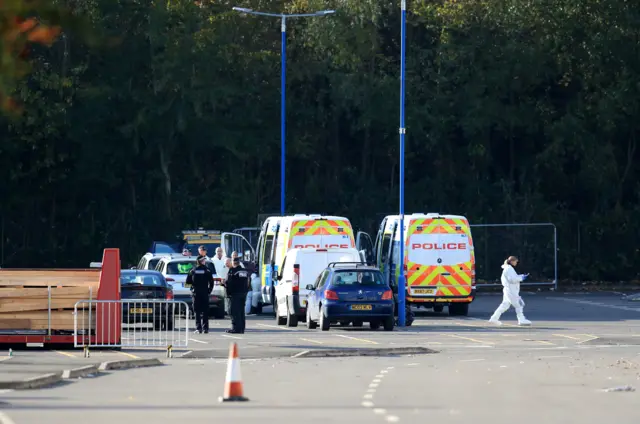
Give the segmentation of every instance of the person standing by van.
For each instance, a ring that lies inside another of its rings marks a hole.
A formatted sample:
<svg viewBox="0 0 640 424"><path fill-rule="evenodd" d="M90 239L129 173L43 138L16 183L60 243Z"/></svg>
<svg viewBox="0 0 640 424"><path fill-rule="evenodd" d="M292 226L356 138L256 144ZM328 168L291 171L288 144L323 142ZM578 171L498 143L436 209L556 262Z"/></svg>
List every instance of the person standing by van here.
<svg viewBox="0 0 640 424"><path fill-rule="evenodd" d="M249 271L241 267L239 263L239 258L233 259L233 268L230 269L226 282L226 293L230 300L229 308L232 324L232 328L226 333L239 334L245 333L245 303L250 282L249 279Z"/></svg>
<svg viewBox="0 0 640 424"><path fill-rule="evenodd" d="M228 259L223 255L223 251L221 247L216 247L216 253L211 259L215 267L217 276L223 279L226 279L229 268L226 263Z"/></svg>
<svg viewBox="0 0 640 424"><path fill-rule="evenodd" d="M499 320L502 314L507 311L512 305L516 311L519 325L532 325L531 321L527 320L523 313L524 303L519 294L520 290L520 283L526 279L529 274L517 274L514 267L518 265L519 259L514 256L509 256L502 266L501 282L503 286L503 300L489 320L490 323L497 325L503 325Z"/></svg>

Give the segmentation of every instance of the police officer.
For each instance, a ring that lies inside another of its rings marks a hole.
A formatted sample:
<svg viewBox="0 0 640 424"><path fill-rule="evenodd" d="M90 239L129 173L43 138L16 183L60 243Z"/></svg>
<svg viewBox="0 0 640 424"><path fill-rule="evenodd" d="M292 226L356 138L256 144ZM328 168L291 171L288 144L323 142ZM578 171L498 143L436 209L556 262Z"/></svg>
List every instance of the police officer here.
<svg viewBox="0 0 640 424"><path fill-rule="evenodd" d="M250 278L249 271L241 267L239 258L233 258L233 267L230 269L225 283L227 296L230 299L229 306L232 324L232 328L225 332L235 334L242 334L245 330L245 303L247 294L249 290Z"/></svg>
<svg viewBox="0 0 640 424"><path fill-rule="evenodd" d="M195 333L208 333L209 327L209 319L208 315L209 309L209 296L213 289L214 285L213 275L206 265L206 257L199 257L197 260L197 267L191 270L188 275L185 284L190 286L193 297L193 308L195 313L196 327Z"/></svg>

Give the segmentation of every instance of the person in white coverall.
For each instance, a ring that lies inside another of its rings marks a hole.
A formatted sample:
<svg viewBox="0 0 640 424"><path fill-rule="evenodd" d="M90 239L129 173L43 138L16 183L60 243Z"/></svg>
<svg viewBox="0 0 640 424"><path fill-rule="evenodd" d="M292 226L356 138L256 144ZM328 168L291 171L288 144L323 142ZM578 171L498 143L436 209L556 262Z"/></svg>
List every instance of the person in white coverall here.
<svg viewBox="0 0 640 424"><path fill-rule="evenodd" d="M519 325L532 325L531 321L527 320L523 313L524 302L519 295L520 289L520 283L528 277L528 274L517 274L514 268L519 262L518 258L514 256L507 258L502 266L501 282L503 286L503 300L489 320L489 322L498 325L503 325L499 320L502 314L508 310L511 305L516 311Z"/></svg>

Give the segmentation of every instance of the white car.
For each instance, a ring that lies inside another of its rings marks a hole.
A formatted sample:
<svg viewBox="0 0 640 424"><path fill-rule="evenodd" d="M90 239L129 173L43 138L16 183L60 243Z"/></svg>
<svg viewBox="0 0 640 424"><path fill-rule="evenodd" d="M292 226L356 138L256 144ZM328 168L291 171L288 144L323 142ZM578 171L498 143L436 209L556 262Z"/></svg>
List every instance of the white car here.
<svg viewBox="0 0 640 424"><path fill-rule="evenodd" d="M161 258L156 266L156 270L163 274L168 282L173 288L174 297L175 301L184 301L192 310L192 293L189 287L185 287L186 278L189 273L196 265L197 256L172 255ZM210 310L214 318L221 319L225 317L225 304L226 290L217 281L210 296L209 302ZM207 261L207 267L213 271L215 269L211 261ZM217 279L217 274L213 276Z"/></svg>
<svg viewBox="0 0 640 424"><path fill-rule="evenodd" d="M281 272L277 277L278 283L275 288L276 306L275 314L277 323L281 326L285 324L290 327L297 327L298 321L306 319L307 299L309 291L305 288L314 282L323 270L331 263L341 262L362 263L362 257L359 251L354 248L318 249L314 248L290 249L286 254Z"/></svg>
<svg viewBox="0 0 640 424"><path fill-rule="evenodd" d="M157 265L162 257L170 257L176 254L164 253L146 253L140 260L135 269L142 270L155 270Z"/></svg>

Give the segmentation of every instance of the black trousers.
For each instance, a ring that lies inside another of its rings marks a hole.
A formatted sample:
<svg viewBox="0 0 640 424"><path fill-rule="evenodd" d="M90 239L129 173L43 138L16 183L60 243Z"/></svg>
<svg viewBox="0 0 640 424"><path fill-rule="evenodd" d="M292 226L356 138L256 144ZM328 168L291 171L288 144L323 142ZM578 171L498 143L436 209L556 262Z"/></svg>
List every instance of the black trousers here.
<svg viewBox="0 0 640 424"><path fill-rule="evenodd" d="M201 331L209 331L209 308L208 299L206 299L206 302L199 301L195 296L193 300L195 318L196 330Z"/></svg>
<svg viewBox="0 0 640 424"><path fill-rule="evenodd" d="M241 332L241 333L245 331L245 306L247 294L246 293L242 294L234 294L229 296L230 300L230 304L229 306L231 319L232 329L234 331Z"/></svg>

